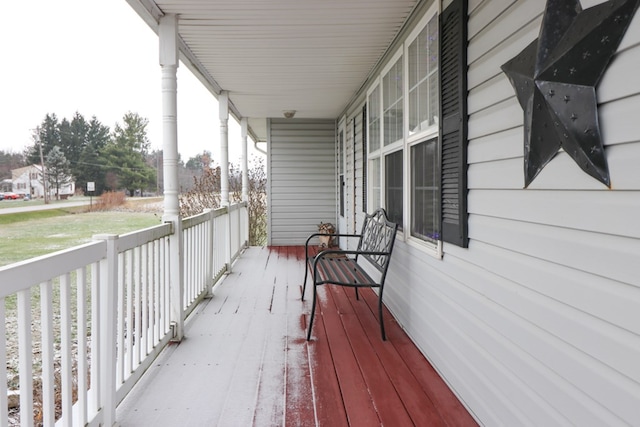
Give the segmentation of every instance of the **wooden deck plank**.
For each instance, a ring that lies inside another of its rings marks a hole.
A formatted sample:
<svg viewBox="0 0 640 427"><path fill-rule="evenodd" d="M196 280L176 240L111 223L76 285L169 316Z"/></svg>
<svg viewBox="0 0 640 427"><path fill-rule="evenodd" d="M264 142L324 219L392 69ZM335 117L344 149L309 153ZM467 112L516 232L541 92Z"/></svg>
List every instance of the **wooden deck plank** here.
<svg viewBox="0 0 640 427"><path fill-rule="evenodd" d="M310 427L316 425L312 390L311 371L309 365L309 355L304 334L304 315L298 317L288 316L287 333L287 346L285 354L286 359L285 366L286 383L285 400L285 425L289 426Z"/></svg>
<svg viewBox="0 0 640 427"><path fill-rule="evenodd" d="M302 264L298 258L298 252L295 247L283 247L279 254L285 270L278 277L278 283L284 282L286 286L286 299L283 309L288 312L286 362L285 426L311 427L316 425L312 387L311 372L309 361L310 357L305 336L306 326L305 312L308 312L308 302L301 302L301 285L304 273Z"/></svg>
<svg viewBox="0 0 640 427"><path fill-rule="evenodd" d="M252 426L268 426L283 425L284 418L286 366L286 353L287 339L286 335L287 325L287 316L282 314L272 314L267 317L266 337L264 345L258 382L258 390L254 416Z"/></svg>
<svg viewBox="0 0 640 427"><path fill-rule="evenodd" d="M337 375L349 424L355 426L369 426L380 425L380 420L370 395L369 390L360 368L353 352L338 309L326 287L319 287L318 293L322 296L322 302L317 320L324 324L331 353L332 360L319 361L319 369L331 367L333 365ZM342 316L353 316L353 314L342 314Z"/></svg>
<svg viewBox="0 0 640 427"><path fill-rule="evenodd" d="M386 425L413 425L412 419L409 415L407 407L398 389L398 379L402 380L412 376L410 372L403 371L398 367L404 364L400 356L389 351L394 345L389 341L382 341L379 331L379 327L376 317L362 297L362 293L374 293L369 289L361 289L361 298L357 300L352 289L330 286L331 293L334 298L344 300L344 304L351 305L356 316L343 316L344 322L349 321L353 324L345 324L354 353L360 365L367 368L361 370L371 391L372 398L376 404L382 423ZM408 389L406 394L410 399L416 390ZM431 409L428 407L420 409L427 412ZM426 395L416 396L424 400ZM426 425L418 423L415 425ZM427 425L438 425L431 423Z"/></svg>
<svg viewBox="0 0 640 427"><path fill-rule="evenodd" d="M391 328L392 332L388 338L393 344L429 398L447 426L477 426L476 422L435 370L402 329L398 328ZM371 309L377 306L377 295L372 293L365 293L364 297ZM385 307L383 317L390 319L392 323L397 324L389 311Z"/></svg>
<svg viewBox="0 0 640 427"><path fill-rule="evenodd" d="M376 305L368 306L367 301L377 304L377 295L369 290L362 290L360 300L350 299L362 325L363 332L367 337L394 387L404 407L415 425L442 426L446 424L435 407L432 401L414 375L411 369L394 345L397 336L404 333L391 316L385 316L385 323L388 337L387 341L382 341L380 336L378 319L374 313L378 314ZM429 363L425 359L423 363Z"/></svg>
<svg viewBox="0 0 640 427"><path fill-rule="evenodd" d="M346 409L343 402L341 388L339 383L327 337L327 333L324 322L319 321L314 329L315 340L308 343L309 360L313 389L313 395L316 418L319 426L334 426L339 427L348 425Z"/></svg>

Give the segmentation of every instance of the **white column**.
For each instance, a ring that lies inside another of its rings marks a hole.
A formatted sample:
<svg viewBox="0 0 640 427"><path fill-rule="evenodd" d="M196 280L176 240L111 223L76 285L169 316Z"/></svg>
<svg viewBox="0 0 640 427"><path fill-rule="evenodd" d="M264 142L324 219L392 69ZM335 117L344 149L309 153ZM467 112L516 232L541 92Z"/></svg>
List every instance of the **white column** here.
<svg viewBox="0 0 640 427"><path fill-rule="evenodd" d="M229 206L229 157L228 134L228 118L229 114L228 101L228 91L222 91L218 99L219 105L220 133L220 144L221 154L220 158L221 168L221 206Z"/></svg>
<svg viewBox="0 0 640 427"><path fill-rule="evenodd" d="M162 91L163 149L164 197L164 210L163 221L172 223L173 232L174 236L170 240L170 276L171 322L175 325L174 340L180 341L183 336L184 317L182 296L183 270L183 256L181 218L179 212L178 156L177 135L177 82L178 52L177 19L176 15L166 15L160 18L159 27L159 62L161 67Z"/></svg>
<svg viewBox="0 0 640 427"><path fill-rule="evenodd" d="M242 164L242 201L248 202L249 198L249 190L248 167L248 148L247 144L248 136L248 118L242 118L241 122Z"/></svg>

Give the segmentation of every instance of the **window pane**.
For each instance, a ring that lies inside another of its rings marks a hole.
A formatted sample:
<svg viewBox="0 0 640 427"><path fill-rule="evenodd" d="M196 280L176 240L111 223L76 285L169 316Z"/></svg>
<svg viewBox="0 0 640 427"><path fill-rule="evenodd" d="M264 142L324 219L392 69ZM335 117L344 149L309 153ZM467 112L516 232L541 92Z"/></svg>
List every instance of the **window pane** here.
<svg viewBox="0 0 640 427"><path fill-rule="evenodd" d="M432 73L438 70L439 63L438 42L438 30L437 15L435 15L429 22L427 26L428 35L427 44L428 42L429 65L429 73Z"/></svg>
<svg viewBox="0 0 640 427"><path fill-rule="evenodd" d="M384 122L384 138L383 142L385 146L398 140L403 137L403 72L402 57L400 57L383 78L383 98L382 102L383 106Z"/></svg>
<svg viewBox="0 0 640 427"><path fill-rule="evenodd" d="M398 223L400 228L402 228L403 216L403 150L392 153L386 156L385 161L385 196L387 213L391 221Z"/></svg>
<svg viewBox="0 0 640 427"><path fill-rule="evenodd" d="M409 132L414 133L424 130L429 126L437 124L439 87L438 76L439 57L438 50L438 29L437 16L435 14L408 48L409 55L418 55L415 59L410 59L410 68L414 63L417 68L415 71L416 81L409 81ZM412 76L412 69L408 75Z"/></svg>
<svg viewBox="0 0 640 427"><path fill-rule="evenodd" d="M408 48L408 82L410 88L414 87L418 81L417 66L418 68L418 48L417 41L414 41Z"/></svg>
<svg viewBox="0 0 640 427"><path fill-rule="evenodd" d="M427 76L429 72L429 36L428 32L429 26L427 25L420 33L417 38L418 46L419 46L418 53L419 57L418 60L419 68L418 77L420 81L424 80Z"/></svg>
<svg viewBox="0 0 640 427"><path fill-rule="evenodd" d="M437 139L432 139L416 145L411 148L411 189L412 195L411 218L411 235L425 240L435 242L440 239L439 190L437 160Z"/></svg>
<svg viewBox="0 0 640 427"><path fill-rule="evenodd" d="M410 132L413 132L419 124L420 121L418 115L418 102L419 98L417 89L409 92L409 126Z"/></svg>
<svg viewBox="0 0 640 427"><path fill-rule="evenodd" d="M439 124L438 118L439 116L439 82L438 73L432 75L429 79L428 109L429 113L429 125Z"/></svg>
<svg viewBox="0 0 640 427"><path fill-rule="evenodd" d="M380 96L379 91L379 84L371 93L369 96L369 105L367 110L369 119L369 130L368 134L369 138L369 152L377 151L380 147L380 122L379 111L380 105L379 101Z"/></svg>
<svg viewBox="0 0 640 427"><path fill-rule="evenodd" d="M369 165L370 177L371 188L370 207L370 211L372 211L380 207L381 207L381 197L380 174L380 158L370 159Z"/></svg>

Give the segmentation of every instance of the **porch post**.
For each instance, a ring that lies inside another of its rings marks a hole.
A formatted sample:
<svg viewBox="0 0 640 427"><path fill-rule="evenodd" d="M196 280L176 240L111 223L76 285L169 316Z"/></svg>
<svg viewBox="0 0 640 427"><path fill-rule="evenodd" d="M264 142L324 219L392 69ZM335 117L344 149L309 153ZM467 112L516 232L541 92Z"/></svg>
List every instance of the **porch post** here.
<svg viewBox="0 0 640 427"><path fill-rule="evenodd" d="M228 102L228 91L221 91L218 101L219 105L220 133L221 161L221 206L227 207L225 241L225 251L226 249L225 259L226 269L227 273L231 273L231 259L232 255L231 238L231 213L229 209L230 205L229 196L229 159L228 136L228 117L229 113Z"/></svg>
<svg viewBox="0 0 640 427"><path fill-rule="evenodd" d="M242 202L248 202L249 196L249 190L248 167L248 149L247 145L248 133L248 118L242 118L241 122L242 164Z"/></svg>
<svg viewBox="0 0 640 427"><path fill-rule="evenodd" d="M169 240L169 271L171 315L170 319L174 328L174 340L179 341L183 336L184 317L182 296L183 280L183 257L182 226L179 209L178 159L177 136L177 79L178 57L177 15L169 14L160 18L159 25L159 60L161 68L162 94L163 145L164 209L163 221L171 223L173 236Z"/></svg>
<svg viewBox="0 0 640 427"><path fill-rule="evenodd" d="M223 90L220 94L220 98L218 98L218 109L220 120L220 185L221 199L220 204L223 206L229 206L229 92Z"/></svg>

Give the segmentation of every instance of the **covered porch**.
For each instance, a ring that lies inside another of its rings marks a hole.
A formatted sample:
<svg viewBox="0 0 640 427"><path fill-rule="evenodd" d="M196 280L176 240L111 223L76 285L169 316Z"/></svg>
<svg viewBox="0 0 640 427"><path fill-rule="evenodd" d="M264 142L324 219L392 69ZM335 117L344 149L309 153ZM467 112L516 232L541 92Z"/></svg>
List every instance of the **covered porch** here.
<svg viewBox="0 0 640 427"><path fill-rule="evenodd" d="M249 247L234 264L233 273L214 289L213 296L200 304L185 323L185 339L167 347L117 409L116 421L120 426L201 425L235 426L314 425L336 426L411 425L476 425L473 419L391 316L387 313L388 340L384 342L380 339L376 316L376 296L371 292L363 292L363 299L356 301L353 292L332 286L321 288L320 311L311 342L305 341L305 330L311 303L300 299L304 268L303 247Z"/></svg>

